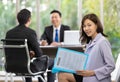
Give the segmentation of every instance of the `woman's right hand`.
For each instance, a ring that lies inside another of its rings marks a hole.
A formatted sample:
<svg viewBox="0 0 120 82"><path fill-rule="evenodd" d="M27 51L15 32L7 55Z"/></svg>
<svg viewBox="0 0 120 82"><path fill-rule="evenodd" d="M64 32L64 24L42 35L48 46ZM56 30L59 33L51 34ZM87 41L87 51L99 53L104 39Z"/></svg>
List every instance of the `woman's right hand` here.
<svg viewBox="0 0 120 82"><path fill-rule="evenodd" d="M77 73L77 74L85 77L92 76L96 75L94 74L96 73L92 70L79 70L75 72Z"/></svg>

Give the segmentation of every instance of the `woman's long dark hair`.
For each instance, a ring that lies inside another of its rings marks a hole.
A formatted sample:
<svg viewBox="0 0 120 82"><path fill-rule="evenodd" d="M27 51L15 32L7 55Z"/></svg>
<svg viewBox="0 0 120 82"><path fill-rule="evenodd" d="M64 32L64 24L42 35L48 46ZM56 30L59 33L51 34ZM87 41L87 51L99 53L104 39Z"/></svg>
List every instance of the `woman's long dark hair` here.
<svg viewBox="0 0 120 82"><path fill-rule="evenodd" d="M80 34L80 40L82 44L88 43L91 39L91 37L88 37L84 31L83 28L84 23L86 19L89 19L90 20L97 25L97 33L101 33L101 34L106 37L108 36L104 34L103 31L103 27L98 17L94 14L88 14L84 16L81 23Z"/></svg>

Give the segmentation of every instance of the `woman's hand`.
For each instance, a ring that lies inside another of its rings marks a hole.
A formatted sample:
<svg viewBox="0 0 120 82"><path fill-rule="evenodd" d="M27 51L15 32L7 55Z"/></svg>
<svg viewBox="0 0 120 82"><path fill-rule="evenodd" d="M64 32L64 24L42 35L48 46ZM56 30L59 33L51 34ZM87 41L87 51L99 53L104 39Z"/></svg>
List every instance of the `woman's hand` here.
<svg viewBox="0 0 120 82"><path fill-rule="evenodd" d="M90 76L94 76L95 74L96 73L92 70L79 70L75 72L78 73L76 74L87 77Z"/></svg>

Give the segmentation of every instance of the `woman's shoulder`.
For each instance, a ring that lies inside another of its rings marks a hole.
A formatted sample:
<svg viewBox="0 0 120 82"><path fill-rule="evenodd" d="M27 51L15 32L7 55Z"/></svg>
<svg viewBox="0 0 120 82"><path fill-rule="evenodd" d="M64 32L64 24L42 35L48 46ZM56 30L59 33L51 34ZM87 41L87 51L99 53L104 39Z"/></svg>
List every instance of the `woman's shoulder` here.
<svg viewBox="0 0 120 82"><path fill-rule="evenodd" d="M108 37L100 36L102 37L98 40L101 42L109 42L107 38Z"/></svg>
<svg viewBox="0 0 120 82"><path fill-rule="evenodd" d="M104 46L108 45L111 46L109 41L106 37L102 36L99 40L99 42L98 42L100 46Z"/></svg>

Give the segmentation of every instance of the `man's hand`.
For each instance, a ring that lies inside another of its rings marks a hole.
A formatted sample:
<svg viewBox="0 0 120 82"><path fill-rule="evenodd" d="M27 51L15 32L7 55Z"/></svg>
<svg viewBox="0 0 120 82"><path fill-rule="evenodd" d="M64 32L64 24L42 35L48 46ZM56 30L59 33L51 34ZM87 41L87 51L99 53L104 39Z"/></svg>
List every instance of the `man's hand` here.
<svg viewBox="0 0 120 82"><path fill-rule="evenodd" d="M48 44L46 40L41 40L40 43L41 46L47 46Z"/></svg>
<svg viewBox="0 0 120 82"><path fill-rule="evenodd" d="M52 46L60 46L62 44L58 42L53 42L49 45Z"/></svg>
<svg viewBox="0 0 120 82"><path fill-rule="evenodd" d="M35 52L34 51L30 51L30 58L33 58L35 56Z"/></svg>

